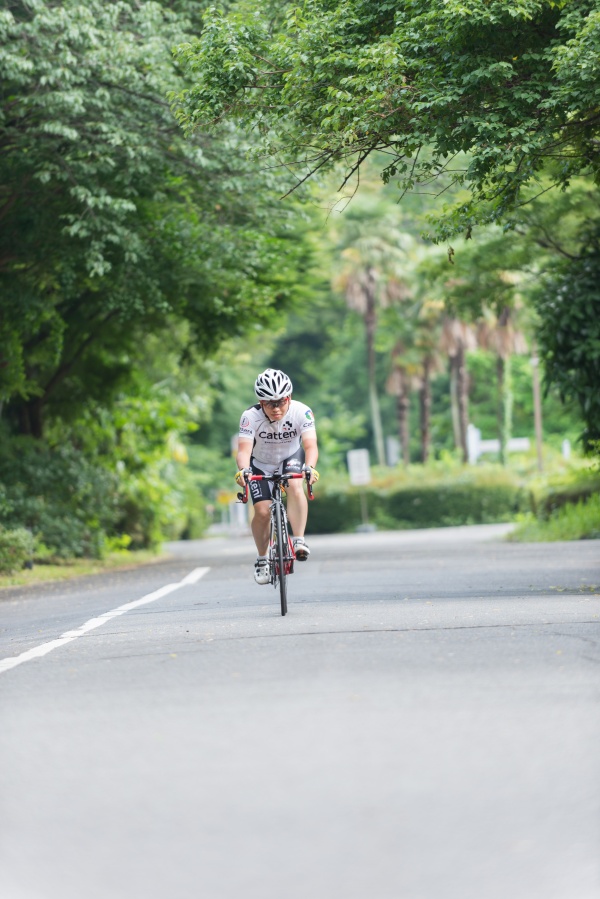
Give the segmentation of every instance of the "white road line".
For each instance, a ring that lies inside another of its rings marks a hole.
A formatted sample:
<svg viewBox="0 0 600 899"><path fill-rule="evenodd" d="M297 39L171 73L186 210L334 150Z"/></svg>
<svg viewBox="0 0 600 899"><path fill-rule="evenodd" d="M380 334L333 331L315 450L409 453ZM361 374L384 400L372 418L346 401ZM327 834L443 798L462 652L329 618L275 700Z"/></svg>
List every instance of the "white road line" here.
<svg viewBox="0 0 600 899"><path fill-rule="evenodd" d="M92 630L101 626L114 618L152 602L182 587L197 583L211 568L205 567L195 569L178 582L166 585L151 593L144 596L139 599L120 606L86 622L78 628L66 632L56 639L40 645L17 656L0 660L0 673L11 669L25 662L42 657L54 650L75 640Z"/></svg>

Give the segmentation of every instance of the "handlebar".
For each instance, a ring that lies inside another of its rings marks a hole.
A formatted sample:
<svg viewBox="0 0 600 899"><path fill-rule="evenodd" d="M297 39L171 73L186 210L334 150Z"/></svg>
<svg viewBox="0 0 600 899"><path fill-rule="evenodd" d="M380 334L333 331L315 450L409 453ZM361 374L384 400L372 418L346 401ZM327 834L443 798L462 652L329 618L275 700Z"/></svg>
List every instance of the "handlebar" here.
<svg viewBox="0 0 600 899"><path fill-rule="evenodd" d="M244 493L237 493L238 500L244 504L248 502L249 484L250 481L260 481L265 480L283 483L284 487L287 481L291 479L306 479L308 496L310 500L314 499L312 487L309 481L310 476L307 471L306 473L293 473L269 475L251 475L246 478L246 482L244 486Z"/></svg>

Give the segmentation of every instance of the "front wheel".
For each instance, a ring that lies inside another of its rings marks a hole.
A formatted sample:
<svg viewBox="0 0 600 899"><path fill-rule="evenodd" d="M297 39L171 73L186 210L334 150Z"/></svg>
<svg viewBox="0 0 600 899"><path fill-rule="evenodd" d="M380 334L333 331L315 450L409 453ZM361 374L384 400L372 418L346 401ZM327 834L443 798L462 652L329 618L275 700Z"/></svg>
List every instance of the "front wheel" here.
<svg viewBox="0 0 600 899"><path fill-rule="evenodd" d="M287 534L283 519L283 514L281 504L275 504L276 558L276 563L278 567L278 575L280 592L281 608L281 613L284 617L287 612L287 585L286 562L287 540Z"/></svg>

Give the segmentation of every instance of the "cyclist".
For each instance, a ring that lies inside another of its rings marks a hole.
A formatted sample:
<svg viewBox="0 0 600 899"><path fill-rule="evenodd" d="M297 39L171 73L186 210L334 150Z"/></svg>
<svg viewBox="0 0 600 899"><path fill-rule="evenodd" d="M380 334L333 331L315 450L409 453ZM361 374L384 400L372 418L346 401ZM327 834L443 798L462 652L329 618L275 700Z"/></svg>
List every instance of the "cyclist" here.
<svg viewBox="0 0 600 899"><path fill-rule="evenodd" d="M255 391L258 403L245 410L241 417L236 461L239 469L235 480L244 487L247 475L304 472L313 485L319 476L315 468L318 457L317 437L314 417L309 407L292 399L292 382L283 371L267 368L256 378ZM252 522L252 531L258 554L255 564L255 581L259 584L269 584L269 569L267 556L270 526L271 484L267 481L250 481L249 485L255 513ZM289 480L286 490L288 517L292 528L295 556L300 561L308 560L310 551L304 537L309 505L303 490L303 480Z"/></svg>

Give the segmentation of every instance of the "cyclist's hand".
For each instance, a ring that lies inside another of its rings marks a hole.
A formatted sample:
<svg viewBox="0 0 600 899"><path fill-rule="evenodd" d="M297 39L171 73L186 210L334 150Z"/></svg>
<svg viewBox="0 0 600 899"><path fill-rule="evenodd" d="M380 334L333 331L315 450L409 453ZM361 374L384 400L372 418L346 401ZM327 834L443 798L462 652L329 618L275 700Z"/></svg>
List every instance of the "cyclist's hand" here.
<svg viewBox="0 0 600 899"><path fill-rule="evenodd" d="M236 481L240 487L244 487L247 483L247 479L252 473L252 471L249 467L244 469L240 470L236 473L235 478Z"/></svg>
<svg viewBox="0 0 600 899"><path fill-rule="evenodd" d="M308 474L308 482L312 485L318 481L320 476L316 468L304 464L302 470L306 477Z"/></svg>

